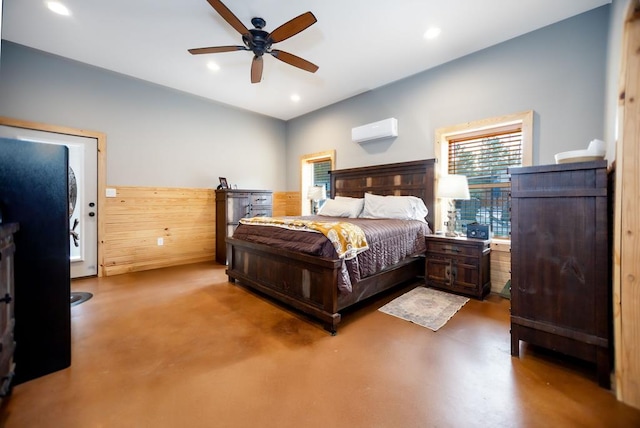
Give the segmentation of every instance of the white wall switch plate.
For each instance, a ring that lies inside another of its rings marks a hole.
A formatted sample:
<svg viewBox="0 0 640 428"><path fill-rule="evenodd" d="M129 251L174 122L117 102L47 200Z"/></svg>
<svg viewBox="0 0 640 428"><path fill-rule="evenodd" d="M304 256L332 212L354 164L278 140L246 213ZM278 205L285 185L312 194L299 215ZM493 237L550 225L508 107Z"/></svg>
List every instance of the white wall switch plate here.
<svg viewBox="0 0 640 428"><path fill-rule="evenodd" d="M115 188L106 188L106 197L115 197L117 196Z"/></svg>
<svg viewBox="0 0 640 428"><path fill-rule="evenodd" d="M157 240L157 244L158 246L162 246L164 245L164 241L162 237L158 237Z"/></svg>

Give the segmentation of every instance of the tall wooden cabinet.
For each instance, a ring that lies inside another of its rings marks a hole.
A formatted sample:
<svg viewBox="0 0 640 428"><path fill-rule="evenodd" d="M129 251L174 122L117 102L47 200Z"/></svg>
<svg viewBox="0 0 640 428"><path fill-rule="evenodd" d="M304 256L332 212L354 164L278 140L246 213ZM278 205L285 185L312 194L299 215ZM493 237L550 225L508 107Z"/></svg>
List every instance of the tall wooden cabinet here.
<svg viewBox="0 0 640 428"><path fill-rule="evenodd" d="M512 199L511 270L511 354L518 357L520 340L582 359L596 364L599 385L610 388L611 354L611 295L610 276L607 161L575 163L517 168L510 169Z"/></svg>
<svg viewBox="0 0 640 428"><path fill-rule="evenodd" d="M268 217L272 215L272 192L264 190L216 189L216 262L223 264L227 264L225 237L232 236L241 218L265 216Z"/></svg>
<svg viewBox="0 0 640 428"><path fill-rule="evenodd" d="M19 228L17 223L10 223L8 224L0 224L0 335L0 397L4 397L10 394L12 387L12 383L15 371L14 356L14 352L16 344L14 338L14 326L15 322L14 311L14 259L15 247L13 235Z"/></svg>

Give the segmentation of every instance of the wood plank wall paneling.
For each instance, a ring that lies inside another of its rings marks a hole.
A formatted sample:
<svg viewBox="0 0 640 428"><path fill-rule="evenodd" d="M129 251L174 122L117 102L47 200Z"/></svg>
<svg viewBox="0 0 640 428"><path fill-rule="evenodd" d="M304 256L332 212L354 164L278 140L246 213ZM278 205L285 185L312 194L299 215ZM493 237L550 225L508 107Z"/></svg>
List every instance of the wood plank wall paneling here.
<svg viewBox="0 0 640 428"><path fill-rule="evenodd" d="M103 271L107 276L204 261L213 261L215 256L215 194L213 189L146 187L110 186L116 189L116 197L106 198L104 242L104 266ZM164 242L163 246L158 246L158 238L162 238Z"/></svg>
<svg viewBox="0 0 640 428"><path fill-rule="evenodd" d="M511 277L511 270L510 266L511 262L511 256L510 241L492 241L491 246L491 291L495 293L500 293L504 287L506 283Z"/></svg>
<svg viewBox="0 0 640 428"><path fill-rule="evenodd" d="M640 408L640 289L638 282L640 277L640 227L640 49L640 0L630 2L625 21L619 94L620 135L616 149L614 225L614 281L613 288L614 312L616 394L618 399L631 406Z"/></svg>
<svg viewBox="0 0 640 428"><path fill-rule="evenodd" d="M297 216L301 215L301 196L300 192L274 192L273 197L273 216Z"/></svg>

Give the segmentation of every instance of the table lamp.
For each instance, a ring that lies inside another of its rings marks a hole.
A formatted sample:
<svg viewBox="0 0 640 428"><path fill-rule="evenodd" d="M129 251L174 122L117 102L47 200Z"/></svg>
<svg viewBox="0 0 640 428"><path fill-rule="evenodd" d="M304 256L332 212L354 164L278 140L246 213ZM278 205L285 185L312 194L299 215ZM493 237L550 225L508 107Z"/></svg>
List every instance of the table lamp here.
<svg viewBox="0 0 640 428"><path fill-rule="evenodd" d="M457 221L457 211L455 207L455 200L466 200L470 199L470 195L467 177L464 175L450 174L440 176L438 183L438 198L449 198L449 207L447 212L448 220L445 224L446 228L445 236L459 236L456 231Z"/></svg>
<svg viewBox="0 0 640 428"><path fill-rule="evenodd" d="M309 186L307 193L307 198L310 199L312 206L311 213L314 215L318 213L319 209L319 201L327 199L326 192L326 188L323 186Z"/></svg>

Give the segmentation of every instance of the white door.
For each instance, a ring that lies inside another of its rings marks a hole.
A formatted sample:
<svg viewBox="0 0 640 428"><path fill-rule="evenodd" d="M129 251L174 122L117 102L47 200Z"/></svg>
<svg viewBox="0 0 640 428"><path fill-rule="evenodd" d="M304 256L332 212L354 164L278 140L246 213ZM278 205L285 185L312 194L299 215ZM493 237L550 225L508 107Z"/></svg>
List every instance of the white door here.
<svg viewBox="0 0 640 428"><path fill-rule="evenodd" d="M0 137L43 143L65 145L69 148L70 216L69 222L70 232L70 262L71 278L74 278L97 275L97 246L98 242L97 229L97 139L93 138L69 135L0 125ZM72 184L75 180L75 193Z"/></svg>

